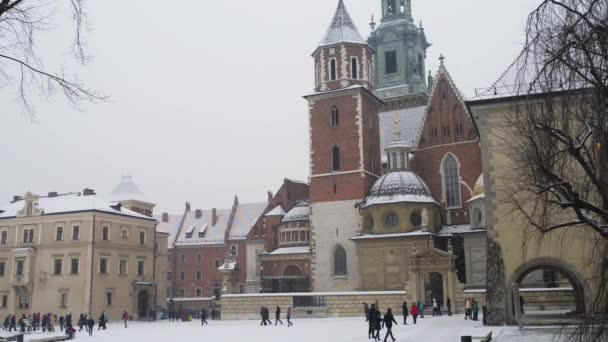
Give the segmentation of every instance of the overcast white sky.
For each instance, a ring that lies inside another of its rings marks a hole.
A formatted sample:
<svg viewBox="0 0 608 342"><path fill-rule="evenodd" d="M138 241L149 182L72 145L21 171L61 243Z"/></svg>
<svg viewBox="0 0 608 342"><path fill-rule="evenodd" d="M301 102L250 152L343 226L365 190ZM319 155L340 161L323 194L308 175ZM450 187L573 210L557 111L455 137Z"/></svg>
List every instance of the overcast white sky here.
<svg viewBox="0 0 608 342"><path fill-rule="evenodd" d="M312 53L325 31L335 11L338 0L183 1L179 2L128 0L117 5L114 1L88 1L92 32L88 35L89 51L96 59L84 69L74 69L87 84L112 95L112 102L86 106L84 113L76 111L63 101L37 101L38 123L32 123L16 101L13 89L0 88L0 145L3 151L0 169L0 204L9 202L12 196L30 190L36 193L80 191L85 187L91 187L105 195L119 182L123 174L130 174L145 194L158 204L156 211L181 211L186 200L196 208L229 207L236 193L242 202L266 201L266 190L276 191L285 177L307 181L308 173L307 105L302 96L311 92L313 85ZM427 67L435 72L441 52L446 56L446 65L461 91L472 97L474 89L490 85L514 59L522 45L525 17L539 0L413 0L414 19L423 23L428 39L433 44L428 51ZM69 33L60 26L40 42L50 65L68 64ZM363 37L368 37L370 14L379 17L381 0L344 0Z"/></svg>

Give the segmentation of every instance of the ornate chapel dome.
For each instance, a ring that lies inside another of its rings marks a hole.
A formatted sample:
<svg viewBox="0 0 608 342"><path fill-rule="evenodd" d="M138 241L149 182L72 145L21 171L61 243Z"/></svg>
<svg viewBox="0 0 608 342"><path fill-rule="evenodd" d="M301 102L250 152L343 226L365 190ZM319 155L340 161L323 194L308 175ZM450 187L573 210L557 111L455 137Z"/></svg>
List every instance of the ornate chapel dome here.
<svg viewBox="0 0 608 342"><path fill-rule="evenodd" d="M379 178L371 189L369 194L362 205L363 208L375 205L405 202L422 203L436 203L431 192L425 182L417 175L414 172L406 170L391 171Z"/></svg>

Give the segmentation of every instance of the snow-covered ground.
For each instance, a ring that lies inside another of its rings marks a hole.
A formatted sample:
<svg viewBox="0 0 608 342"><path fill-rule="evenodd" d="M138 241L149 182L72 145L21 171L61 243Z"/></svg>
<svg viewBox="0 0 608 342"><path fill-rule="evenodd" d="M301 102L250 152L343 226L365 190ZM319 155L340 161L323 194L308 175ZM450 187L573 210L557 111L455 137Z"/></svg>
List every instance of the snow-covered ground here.
<svg viewBox="0 0 608 342"><path fill-rule="evenodd" d="M110 323L106 331L98 331L96 326L93 336L89 337L84 331L77 334L76 339L85 341L100 342L130 341L160 342L190 340L234 341L263 342L285 341L294 342L327 341L349 342L360 341L367 341L367 323L361 318L329 318L327 319L294 319L294 326L288 328L285 320L283 326L260 326L258 321L209 321L209 325L202 327L198 321L192 322L129 322L129 326L126 330L120 323ZM393 330L394 334L398 341L451 342L460 342L460 336L473 336L476 341L481 337L493 330L494 336L500 335L504 329L510 339L503 340L509 342L529 341L518 336L516 328L482 327L481 322L465 321L462 315L450 317L426 317L419 320L417 325L411 324L411 316L409 325L398 324ZM34 333L26 336L26 341L52 336L48 334ZM552 340L535 339L535 342L543 342ZM402 324L402 317L396 317L398 322ZM381 330L382 340L386 330ZM3 331L0 336L6 336Z"/></svg>

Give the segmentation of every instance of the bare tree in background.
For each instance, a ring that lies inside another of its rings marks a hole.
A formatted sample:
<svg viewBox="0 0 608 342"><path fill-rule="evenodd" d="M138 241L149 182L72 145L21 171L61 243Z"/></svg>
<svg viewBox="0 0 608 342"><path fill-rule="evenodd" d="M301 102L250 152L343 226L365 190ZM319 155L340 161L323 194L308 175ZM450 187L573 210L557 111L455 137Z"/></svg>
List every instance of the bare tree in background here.
<svg viewBox="0 0 608 342"><path fill-rule="evenodd" d="M576 321L576 329L563 330L568 341L608 341L608 222L608 0L545 0L528 18L525 47L517 65L516 95L523 99L517 103L514 117L507 120L513 134L522 139L512 139L512 154L516 165L511 176L512 189L509 197L517 210L527 221L531 230L541 234L562 229L594 231L595 249L589 253L594 256L588 263L593 279L585 279L592 285L595 299L585 315Z"/></svg>
<svg viewBox="0 0 608 342"><path fill-rule="evenodd" d="M86 43L84 38L87 28L87 18L85 8L86 0L47 1L43 0L0 0L0 88L14 88L19 99L25 110L33 119L35 112L31 100L33 96L41 96L47 98L53 95L58 91L63 93L64 97L76 108L80 108L81 103L107 99L106 96L86 87L76 76L68 75L63 71L49 71L45 69L44 58L38 54L36 43L39 36L44 32L52 28L54 18L59 16L56 6L63 5L71 10L73 31L72 42L72 55L79 64L84 65L90 60L89 56L85 52Z"/></svg>

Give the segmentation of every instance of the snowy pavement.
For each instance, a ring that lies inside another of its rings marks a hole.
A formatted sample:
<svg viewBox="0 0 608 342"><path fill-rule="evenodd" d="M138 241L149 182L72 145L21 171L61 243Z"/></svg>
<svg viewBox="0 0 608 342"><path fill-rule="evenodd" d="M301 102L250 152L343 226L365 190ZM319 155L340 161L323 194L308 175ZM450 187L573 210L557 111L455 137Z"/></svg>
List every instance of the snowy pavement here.
<svg viewBox="0 0 608 342"><path fill-rule="evenodd" d="M147 342L160 342L173 341L177 338L181 340L211 339L215 341L237 341L262 342L287 341L291 342L330 341L346 342L367 341L367 324L363 318L328 318L324 319L293 319L294 326L288 328L285 320L283 326L260 326L258 321L209 321L209 325L202 327L199 321L191 322L130 322L127 330L119 323L109 323L107 331L98 331L96 326L92 338L83 332L77 334L76 339L85 341L100 342L128 341L133 342L143 339ZM491 330L496 334L500 328L481 327L481 322L465 321L462 316L427 317L418 320L418 324L414 325L410 323L405 326L400 324L393 328L393 332L398 341L451 342L460 342L460 336L465 335L480 337L486 334ZM26 341L51 336L39 334L31 334L26 337ZM402 323L402 317L396 317L397 322ZM381 330L382 340L386 330Z"/></svg>

